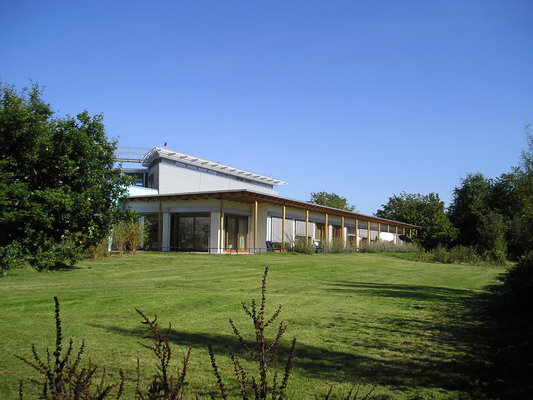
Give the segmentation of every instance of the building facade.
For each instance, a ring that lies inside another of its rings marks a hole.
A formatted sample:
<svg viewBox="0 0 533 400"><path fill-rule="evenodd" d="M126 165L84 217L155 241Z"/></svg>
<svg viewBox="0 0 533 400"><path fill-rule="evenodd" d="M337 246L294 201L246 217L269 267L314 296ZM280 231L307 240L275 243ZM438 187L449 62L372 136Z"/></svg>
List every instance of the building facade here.
<svg viewBox="0 0 533 400"><path fill-rule="evenodd" d="M138 213L142 219L149 222L149 238L146 248L164 251L182 251L220 253L232 253L236 252L257 253L270 251L274 248L282 250L289 248L299 240L308 240L319 245L336 241L343 245L358 248L361 244L379 241L388 241L399 245L404 244L418 231L418 226L280 197L275 187L287 184L273 178L162 148L153 148L140 161L143 168L124 169L124 172L135 177L135 183L125 204Z"/></svg>

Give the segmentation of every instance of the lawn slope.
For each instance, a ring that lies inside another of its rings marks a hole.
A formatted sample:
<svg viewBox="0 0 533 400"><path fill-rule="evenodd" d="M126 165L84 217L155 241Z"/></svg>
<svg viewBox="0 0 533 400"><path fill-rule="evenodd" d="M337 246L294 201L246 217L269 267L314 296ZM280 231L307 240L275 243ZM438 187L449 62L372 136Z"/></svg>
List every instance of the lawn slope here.
<svg viewBox="0 0 533 400"><path fill-rule="evenodd" d="M17 399L18 378L30 375L31 369L15 358L15 354L31 357L30 346L33 342L40 350L52 346L54 338L53 296L58 296L61 302L64 337L73 337L78 344L85 338L88 357L114 374L120 368L133 375L137 357L146 371L151 371L154 361L139 342L143 340L136 307L151 315L156 314L163 325L172 322L172 341L179 353L190 344L193 350L189 379L191 392L198 392L207 397L215 388L215 380L211 374L206 347L211 344L221 361L224 376L231 377L225 346L239 347L227 322L230 317L248 334L252 331L239 305L259 296L260 279L265 266L270 268L268 287L268 307L272 312L279 304L283 305L282 319L289 324L282 351L286 351L292 337L296 337L298 361L289 385L290 398L306 399L328 390L327 384L333 384L337 392L349 389L353 384L376 385L375 393L386 399L437 399L472 398L472 378L469 373L472 341L467 331L478 323L469 316L469 305L503 271L499 268L418 263L374 254L304 255L279 254L223 256L213 255L145 253L137 255L82 262L75 270L51 272L20 271L0 279L1 326L0 347L0 399Z"/></svg>

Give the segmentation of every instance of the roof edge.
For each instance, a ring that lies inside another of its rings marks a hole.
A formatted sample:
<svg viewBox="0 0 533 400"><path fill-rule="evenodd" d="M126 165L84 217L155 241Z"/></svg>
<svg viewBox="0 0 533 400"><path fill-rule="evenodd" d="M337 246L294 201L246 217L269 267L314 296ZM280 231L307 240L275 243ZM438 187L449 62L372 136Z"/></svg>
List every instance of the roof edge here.
<svg viewBox="0 0 533 400"><path fill-rule="evenodd" d="M283 197L271 195L246 189L233 190L206 191L200 191L183 193L148 195L131 196L126 199L133 201L152 200L177 199L187 200L192 197L212 197L218 199L223 199L231 201L231 197L241 196L241 197L249 197L250 202L254 199L261 199L275 205L284 205L302 209L308 209L311 211L319 211L337 216L342 216L350 218L356 218L361 217L369 221L399 224L406 227L420 229L423 227L404 222L387 219L321 205L301 201ZM233 201L239 202L238 199Z"/></svg>
<svg viewBox="0 0 533 400"><path fill-rule="evenodd" d="M276 186L288 185L286 184L288 183L277 179L249 171L201 158L160 147L154 147L141 160L143 166L148 167L155 159L160 158L168 159L174 161L220 172L230 175Z"/></svg>

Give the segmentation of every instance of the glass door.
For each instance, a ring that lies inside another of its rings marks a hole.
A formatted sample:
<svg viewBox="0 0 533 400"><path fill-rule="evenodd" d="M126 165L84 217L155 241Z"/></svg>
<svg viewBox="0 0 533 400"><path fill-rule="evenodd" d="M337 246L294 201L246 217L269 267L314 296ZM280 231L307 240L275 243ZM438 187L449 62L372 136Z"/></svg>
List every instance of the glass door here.
<svg viewBox="0 0 533 400"><path fill-rule="evenodd" d="M210 218L209 214L171 214L170 251L194 251L205 252L209 250Z"/></svg>
<svg viewBox="0 0 533 400"><path fill-rule="evenodd" d="M236 250L238 251L247 250L248 246L248 217L236 216L226 216L226 250Z"/></svg>

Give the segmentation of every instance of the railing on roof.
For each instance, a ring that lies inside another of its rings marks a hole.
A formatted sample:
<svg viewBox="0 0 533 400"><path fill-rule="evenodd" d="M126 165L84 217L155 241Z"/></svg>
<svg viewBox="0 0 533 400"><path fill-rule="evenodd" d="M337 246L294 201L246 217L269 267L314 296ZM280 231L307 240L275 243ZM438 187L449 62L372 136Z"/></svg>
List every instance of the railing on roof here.
<svg viewBox="0 0 533 400"><path fill-rule="evenodd" d="M126 146L117 146L117 149L115 153L115 158L117 162L140 163L142 163L144 156L152 149L148 147Z"/></svg>

